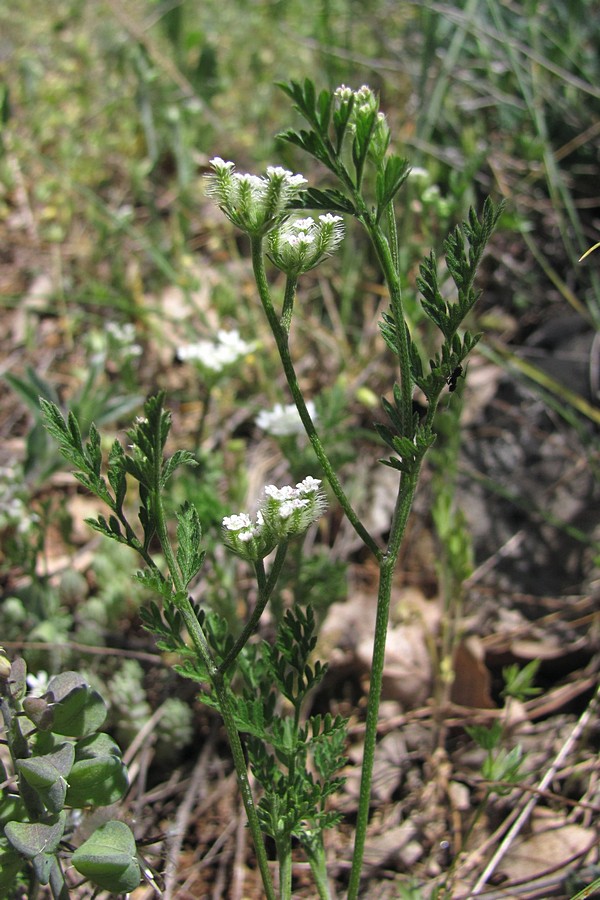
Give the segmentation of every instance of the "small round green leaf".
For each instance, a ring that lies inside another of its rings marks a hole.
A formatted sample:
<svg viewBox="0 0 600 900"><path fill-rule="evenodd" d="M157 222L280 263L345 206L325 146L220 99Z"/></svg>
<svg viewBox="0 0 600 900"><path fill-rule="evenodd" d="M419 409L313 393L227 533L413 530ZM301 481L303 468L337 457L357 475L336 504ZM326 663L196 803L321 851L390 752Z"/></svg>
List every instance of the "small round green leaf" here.
<svg viewBox="0 0 600 900"><path fill-rule="evenodd" d="M48 689L43 698L51 704L52 712L52 731L57 734L73 737L83 737L92 733L100 728L106 717L107 712L106 705L99 693L89 686L77 672L65 672L51 679L48 685Z"/></svg>
<svg viewBox="0 0 600 900"><path fill-rule="evenodd" d="M111 756L121 757L121 750L114 740L107 733L101 732L89 736L78 741L75 746L75 761L77 762L83 759L91 759L106 756Z"/></svg>
<svg viewBox="0 0 600 900"><path fill-rule="evenodd" d="M62 812L53 824L25 823L13 821L6 824L4 831L11 845L27 859L32 859L40 854L47 853L52 853L56 850L63 835L66 821L66 813Z"/></svg>
<svg viewBox="0 0 600 900"><path fill-rule="evenodd" d="M20 774L35 791L50 813L57 813L63 808L67 789L67 778L74 762L75 752L72 743L63 743L54 751L42 756L31 757L17 761L17 768Z"/></svg>
<svg viewBox="0 0 600 900"><path fill-rule="evenodd" d="M26 678L27 669L25 661L18 656L13 662L11 667L9 688L11 697L18 701L23 699L27 691Z"/></svg>
<svg viewBox="0 0 600 900"><path fill-rule="evenodd" d="M123 796L128 787L128 779L127 770L120 758L114 755L83 759L75 762L69 776L69 783L65 803L76 808L106 806L116 802Z"/></svg>
<svg viewBox="0 0 600 900"><path fill-rule="evenodd" d="M23 708L25 713L30 720L37 728L43 731L50 729L52 726L53 716L51 707L46 700L40 697L26 697L23 702Z"/></svg>
<svg viewBox="0 0 600 900"><path fill-rule="evenodd" d="M137 858L135 840L131 831L125 823L113 820L100 827L73 853L72 862L77 871L96 885L113 893L124 893L132 891L138 886L141 880L141 872Z"/></svg>

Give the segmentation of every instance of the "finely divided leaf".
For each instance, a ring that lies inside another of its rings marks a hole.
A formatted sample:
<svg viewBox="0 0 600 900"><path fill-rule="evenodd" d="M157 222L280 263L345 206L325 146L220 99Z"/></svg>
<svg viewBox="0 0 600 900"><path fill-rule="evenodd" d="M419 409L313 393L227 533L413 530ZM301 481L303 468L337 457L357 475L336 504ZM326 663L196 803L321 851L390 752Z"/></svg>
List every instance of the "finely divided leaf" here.
<svg viewBox="0 0 600 900"><path fill-rule="evenodd" d="M206 553L200 547L202 532L201 523L196 509L191 503L186 503L177 515L177 538L178 542L177 555L177 561L186 589L201 567Z"/></svg>

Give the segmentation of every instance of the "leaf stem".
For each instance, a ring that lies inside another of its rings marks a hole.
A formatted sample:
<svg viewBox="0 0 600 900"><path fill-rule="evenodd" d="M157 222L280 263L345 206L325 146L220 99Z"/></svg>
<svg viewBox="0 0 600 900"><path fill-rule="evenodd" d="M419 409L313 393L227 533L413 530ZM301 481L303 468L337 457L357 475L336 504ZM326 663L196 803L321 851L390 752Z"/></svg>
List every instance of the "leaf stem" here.
<svg viewBox="0 0 600 900"><path fill-rule="evenodd" d="M276 584L285 559L289 542L285 541L278 545L274 561L267 579L265 575L263 561L256 562L255 569L259 591L258 601L246 625L233 646L218 667L219 674L224 674L231 666L255 630Z"/></svg>
<svg viewBox="0 0 600 900"><path fill-rule="evenodd" d="M294 366L289 351L288 335L273 306L264 266L262 238L254 236L251 240L252 260L255 279L264 311L276 342L281 361L289 388L305 430L332 490L351 524L364 543L379 561L382 557L382 551L374 539L363 525L358 517L345 493L322 444L306 406L302 392L299 386Z"/></svg>
<svg viewBox="0 0 600 900"><path fill-rule="evenodd" d="M375 223L370 215L361 217L363 224L368 232L378 257L390 295L391 309L395 324L396 346L400 372L400 383L402 402L402 411L403 433L408 437L412 437L412 395L413 385L411 371L408 336L405 318L400 280L392 251L379 225Z"/></svg>
<svg viewBox="0 0 600 900"><path fill-rule="evenodd" d="M378 591L375 630L365 733L361 781L352 865L347 900L357 900L360 884L369 815L372 780L385 655L393 574L417 484L420 464L414 472L403 474L396 505L388 549L380 564L380 577Z"/></svg>
<svg viewBox="0 0 600 900"><path fill-rule="evenodd" d="M203 630L196 616L175 558L169 537L161 492L162 446L160 440L160 428L156 427L153 466L152 504L156 530L173 583L174 593L173 600L180 612L193 644L207 671L218 702L230 745L238 782L254 843L258 863L267 900L276 900L261 829L248 777L246 760L236 725L230 696L222 673L217 666Z"/></svg>

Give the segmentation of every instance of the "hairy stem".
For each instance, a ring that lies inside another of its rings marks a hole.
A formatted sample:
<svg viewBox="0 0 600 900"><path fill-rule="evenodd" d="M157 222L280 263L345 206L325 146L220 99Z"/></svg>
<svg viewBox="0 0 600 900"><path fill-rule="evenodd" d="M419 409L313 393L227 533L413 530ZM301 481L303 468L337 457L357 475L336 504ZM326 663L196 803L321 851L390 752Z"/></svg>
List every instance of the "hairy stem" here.
<svg viewBox="0 0 600 900"><path fill-rule="evenodd" d="M273 305L264 267L262 241L261 237L252 237L251 243L254 274L261 301L269 324L276 342L281 361L289 388L305 430L325 475L334 493L353 528L378 560L382 557L381 549L359 519L343 489L321 442L306 406L302 392L299 386L293 363L289 351L288 336L278 317Z"/></svg>
<svg viewBox="0 0 600 900"><path fill-rule="evenodd" d="M418 469L413 474L403 475L395 511L388 549L380 565L380 576L378 592L375 631L370 679L359 802L352 865L348 893L348 900L356 900L359 891L369 815L372 780L385 655L393 574L415 492L418 479Z"/></svg>
<svg viewBox="0 0 600 900"><path fill-rule="evenodd" d="M223 675L235 660L257 627L260 619L276 584L284 563L289 542L285 541L278 545L274 561L268 577L265 576L262 559L255 564L259 594L258 600L249 620L232 648L218 667L218 672Z"/></svg>
<svg viewBox="0 0 600 900"><path fill-rule="evenodd" d="M275 894L262 834L248 777L246 761L239 733L235 721L230 695L222 673L217 666L203 630L196 616L178 567L169 537L160 488L160 468L162 455L157 445L155 449L155 460L154 483L152 487L152 506L155 517L156 530L173 583L175 593L173 598L181 614L193 644L207 671L219 705L231 750L239 787L253 840L258 863L267 900L275 900Z"/></svg>

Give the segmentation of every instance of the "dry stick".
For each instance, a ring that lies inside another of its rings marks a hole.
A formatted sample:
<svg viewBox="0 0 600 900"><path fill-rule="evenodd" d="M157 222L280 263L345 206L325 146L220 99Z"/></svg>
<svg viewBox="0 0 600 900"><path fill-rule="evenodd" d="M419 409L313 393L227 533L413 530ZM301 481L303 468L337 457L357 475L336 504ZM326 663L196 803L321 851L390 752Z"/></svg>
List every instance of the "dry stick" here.
<svg viewBox="0 0 600 900"><path fill-rule="evenodd" d="M534 794L526 803L517 819L488 864L472 890L471 896L481 894L488 880L503 858L529 817L538 800L539 794ZM589 723L600 698L600 685L599 685L590 703L577 722L572 731L555 758L553 763L540 782L537 788L538 791L545 791Z"/></svg>

